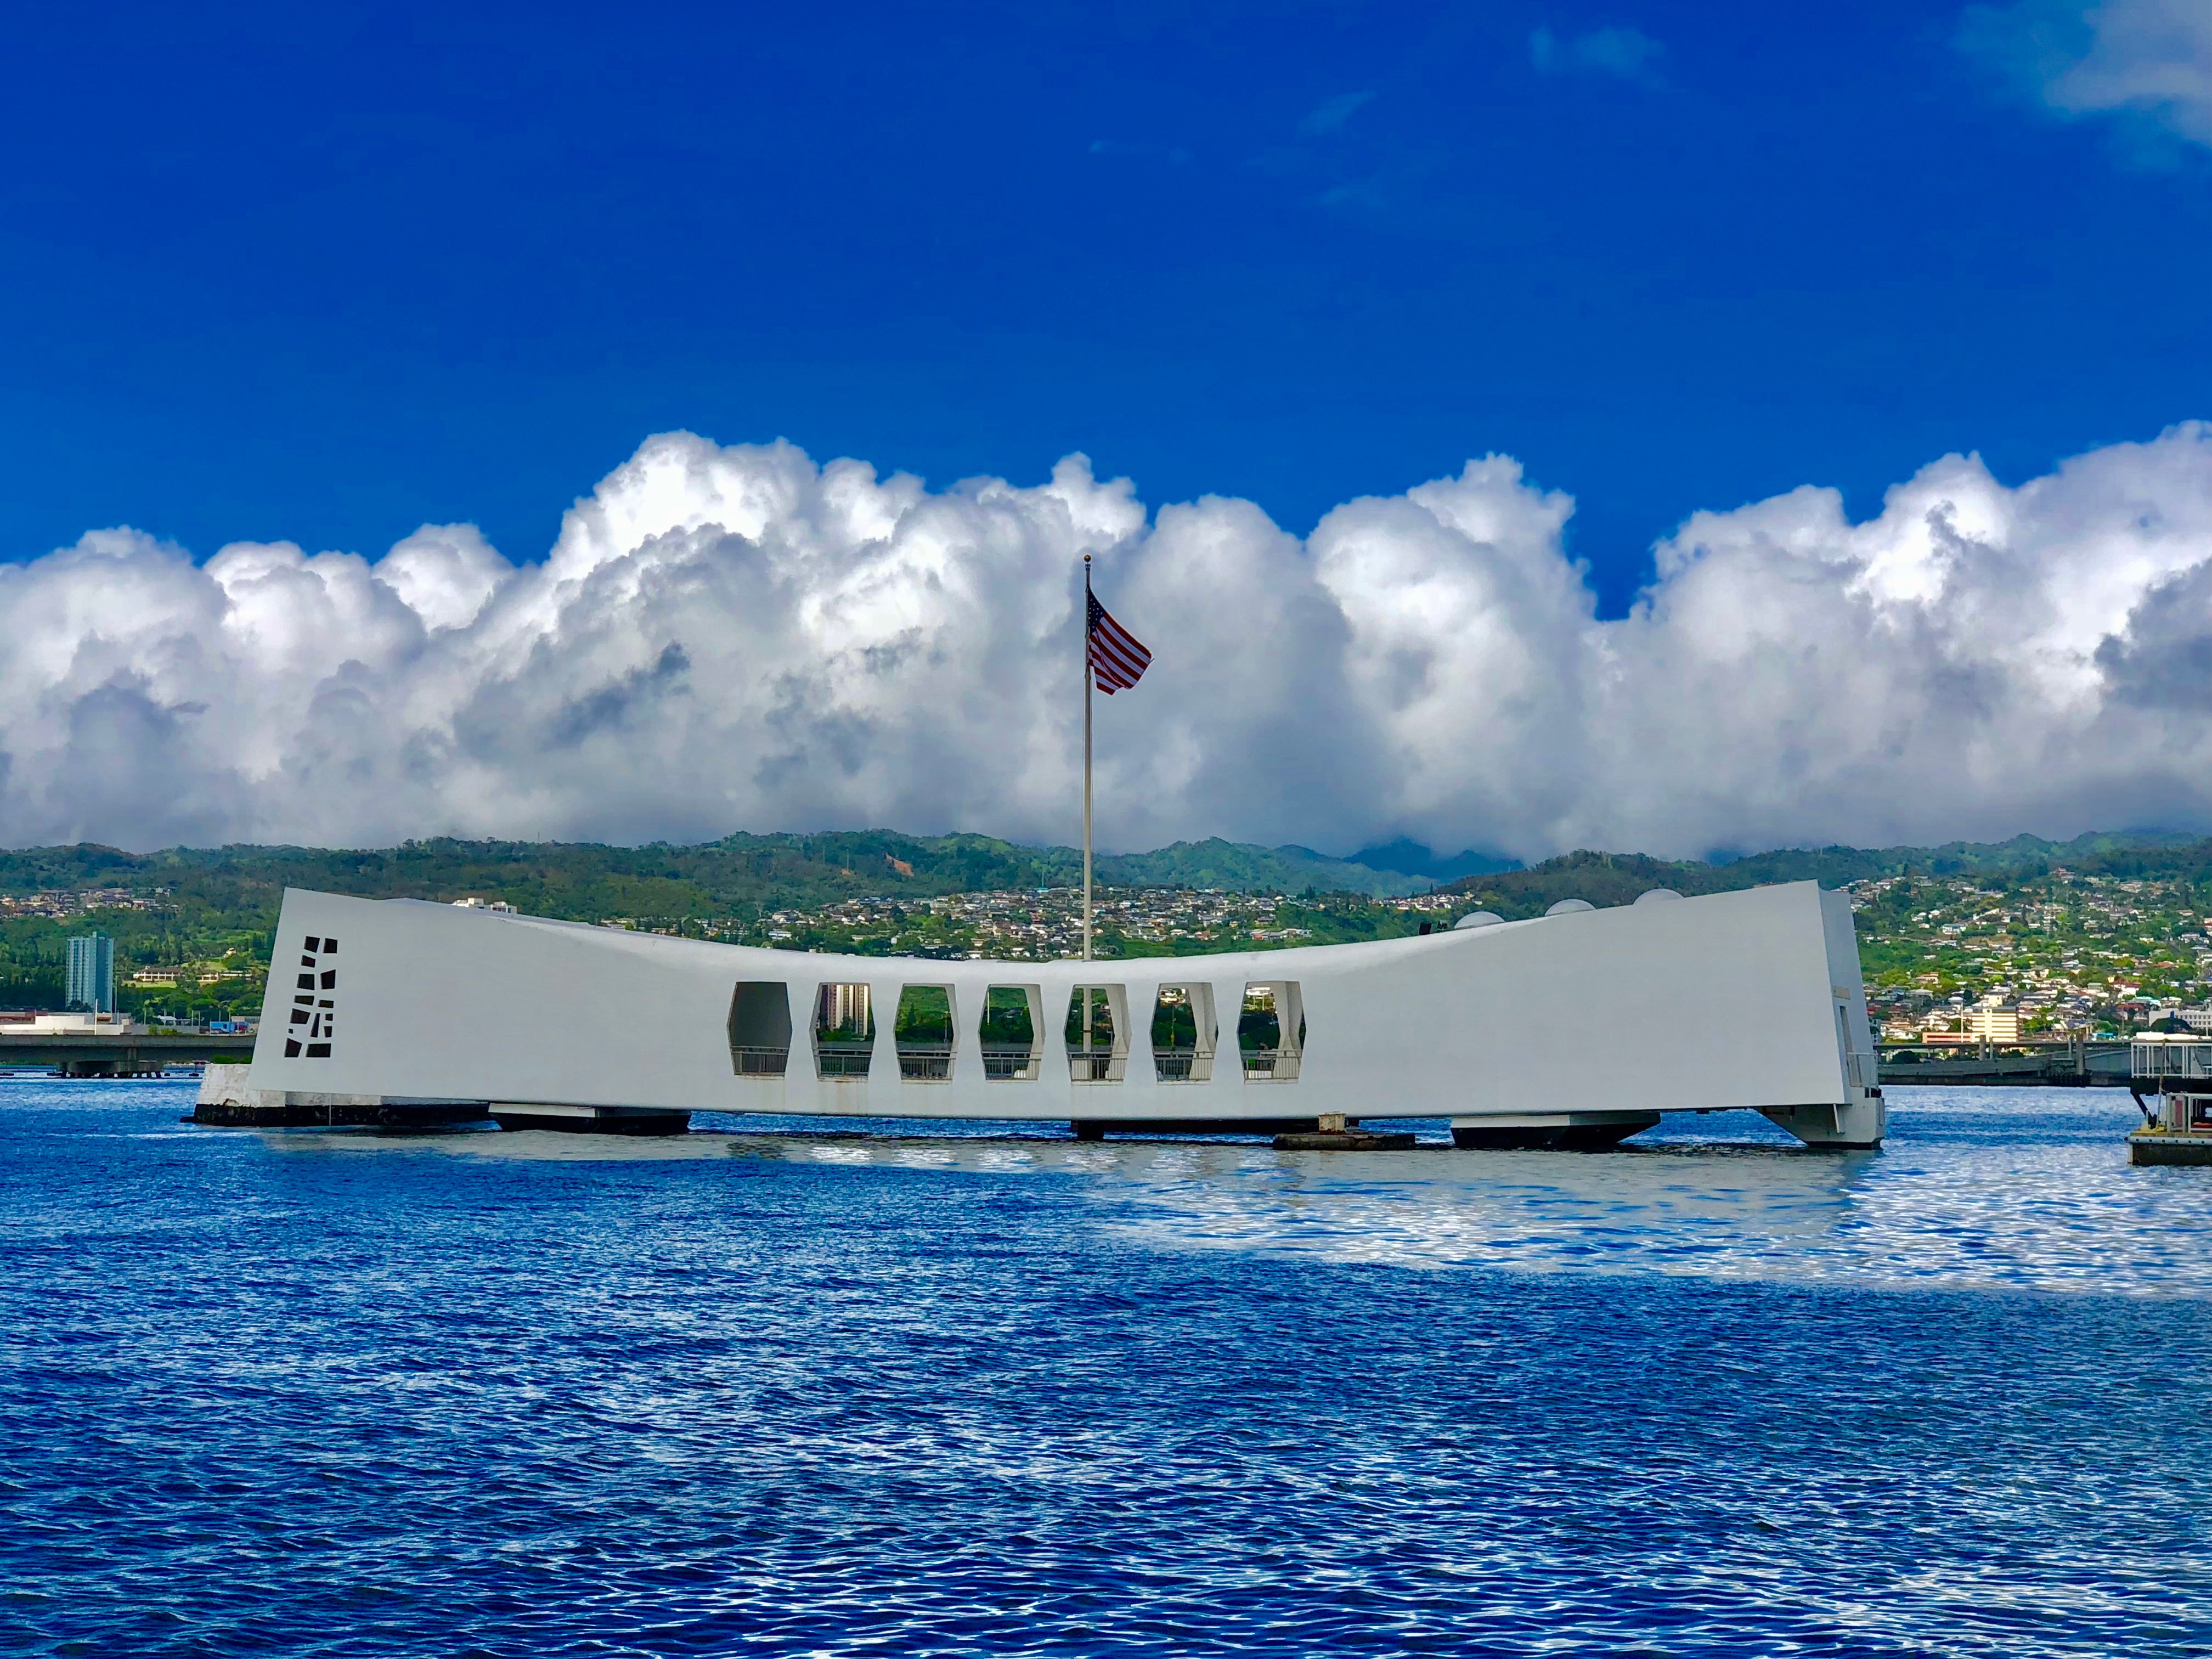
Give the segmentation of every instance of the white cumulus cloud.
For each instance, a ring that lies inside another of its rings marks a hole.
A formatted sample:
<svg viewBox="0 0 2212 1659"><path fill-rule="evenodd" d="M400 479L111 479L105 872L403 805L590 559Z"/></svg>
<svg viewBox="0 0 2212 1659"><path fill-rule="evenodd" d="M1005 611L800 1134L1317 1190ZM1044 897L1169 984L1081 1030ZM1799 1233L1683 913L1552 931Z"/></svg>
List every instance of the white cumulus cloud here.
<svg viewBox="0 0 2212 1659"><path fill-rule="evenodd" d="M1128 480L1102 481L1076 456L1033 487L982 478L940 490L849 459L818 465L789 444L722 447L684 433L653 437L572 510L543 562L513 564L467 526L426 526L379 557L237 543L204 560L134 530L108 530L0 574L0 840L13 845L91 839L135 848L241 840L364 845L435 833L629 840L712 838L732 830L876 825L1067 841L1078 832L1081 556L1093 554L1101 596L1156 653L1142 685L1098 705L1101 844L1128 848L1208 834L1341 849L1397 836L1535 857L1583 844L1678 854L1836 840L1869 843L2133 824L2212 825L2212 428L2194 424L2084 455L2014 489L1968 456L1936 459L1855 525L1835 491L1814 488L1692 518L1656 548L1655 580L1626 617L1603 619L1562 538L1574 504L1496 455L1397 495L1345 503L1301 541L1249 501L1212 497L1148 512Z"/></svg>
<svg viewBox="0 0 2212 1659"><path fill-rule="evenodd" d="M1969 8L1963 38L1966 49L2014 76L2053 110L2069 116L2118 114L2139 118L2189 141L2212 146L2212 6L2204 0L2107 0L2087 5L2056 0L2018 0L2015 4Z"/></svg>

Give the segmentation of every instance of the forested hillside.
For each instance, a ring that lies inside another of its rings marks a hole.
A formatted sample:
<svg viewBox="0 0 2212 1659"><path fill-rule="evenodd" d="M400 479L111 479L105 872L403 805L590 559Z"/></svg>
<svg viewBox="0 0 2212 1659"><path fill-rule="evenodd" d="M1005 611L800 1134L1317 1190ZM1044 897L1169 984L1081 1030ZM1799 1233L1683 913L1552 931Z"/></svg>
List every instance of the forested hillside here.
<svg viewBox="0 0 2212 1659"><path fill-rule="evenodd" d="M2212 839L2162 831L2092 833L2060 843L2023 835L2002 842L1862 849L1835 846L1817 849L1784 849L1719 862L1662 860L1639 854L1577 851L1523 870L1470 876L1444 889L1511 920L1536 915L1561 898L1580 898L1601 906L1626 903L1652 887L1668 887L1688 896L1813 878L1831 888L1885 876L1971 876L1997 882L2042 879L2059 867L2077 874L2212 883Z"/></svg>
<svg viewBox="0 0 2212 1659"><path fill-rule="evenodd" d="M641 847L434 840L368 851L246 846L132 854L90 845L0 853L0 1006L59 1006L66 938L95 927L116 939L118 981L179 969L189 995L145 985L125 990L127 1007L190 1006L215 1012L258 1010L270 931L287 885L376 897L502 900L525 913L740 939L852 948L856 922L809 920L866 898L884 901L884 915L927 915L927 901L953 894L1066 889L1080 880L1080 854L1073 848L1025 847L976 835L920 837L879 830L810 835L736 835L708 845ZM1459 902L1413 913L1385 902L1432 886L1410 869L1450 867L1409 842L1370 851L1397 866L1385 870L1291 846L1271 848L1214 840L1097 860L1101 886L1305 896L1259 936L1277 943L1390 936L1426 918L1486 908L1513 919L1537 915L1562 897L1619 905L1656 886L1693 895L1808 878L1831 886L1882 877L1972 878L1984 887L2039 881L2052 871L2212 888L2212 839L2147 831L1922 848L1786 849L1716 862L1662 860L1640 854L1574 852L1530 868L1475 874L1440 889ZM1206 930L1176 948L1218 948Z"/></svg>

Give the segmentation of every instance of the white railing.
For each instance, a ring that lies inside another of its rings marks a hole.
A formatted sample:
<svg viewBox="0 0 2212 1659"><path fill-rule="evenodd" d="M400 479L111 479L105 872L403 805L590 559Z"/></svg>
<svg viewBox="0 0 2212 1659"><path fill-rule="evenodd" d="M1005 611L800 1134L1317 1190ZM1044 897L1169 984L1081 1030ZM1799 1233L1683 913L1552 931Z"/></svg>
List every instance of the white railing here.
<svg viewBox="0 0 2212 1659"><path fill-rule="evenodd" d="M953 1049L951 1042L900 1042L896 1044L901 1078L904 1080L950 1080Z"/></svg>
<svg viewBox="0 0 2212 1659"><path fill-rule="evenodd" d="M781 1078L786 1074L789 1053L788 1046L743 1045L731 1045L733 1069L738 1076Z"/></svg>
<svg viewBox="0 0 2212 1659"><path fill-rule="evenodd" d="M2196 1080L2212 1079L2212 1040L2147 1041L2138 1039L2130 1043L2130 1073L2136 1078Z"/></svg>
<svg viewBox="0 0 2212 1659"><path fill-rule="evenodd" d="M873 1050L873 1042L844 1042L817 1038L816 1046L817 1076L824 1079L866 1078L869 1073Z"/></svg>
<svg viewBox="0 0 2212 1659"><path fill-rule="evenodd" d="M1031 1046L1013 1047L986 1044L982 1050L984 1073L987 1080L1036 1080L1036 1063L1042 1055Z"/></svg>

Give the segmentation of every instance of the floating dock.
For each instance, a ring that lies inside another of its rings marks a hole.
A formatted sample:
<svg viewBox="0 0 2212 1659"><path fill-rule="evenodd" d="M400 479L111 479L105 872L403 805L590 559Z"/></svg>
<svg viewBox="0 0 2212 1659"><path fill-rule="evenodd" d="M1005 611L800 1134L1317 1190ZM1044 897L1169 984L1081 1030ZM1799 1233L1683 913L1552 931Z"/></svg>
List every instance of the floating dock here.
<svg viewBox="0 0 2212 1659"><path fill-rule="evenodd" d="M2130 1090L2145 1116L2145 1123L2129 1136L2130 1163L2140 1165L2212 1165L2212 1035L2153 1032L2140 1035L2130 1041Z"/></svg>

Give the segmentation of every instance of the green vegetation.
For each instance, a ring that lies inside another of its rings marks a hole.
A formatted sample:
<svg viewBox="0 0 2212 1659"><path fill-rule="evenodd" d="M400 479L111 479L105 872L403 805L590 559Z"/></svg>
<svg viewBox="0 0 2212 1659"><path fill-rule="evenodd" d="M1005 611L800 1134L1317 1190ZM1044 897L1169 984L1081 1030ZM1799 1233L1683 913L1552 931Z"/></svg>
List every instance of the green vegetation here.
<svg viewBox="0 0 2212 1659"><path fill-rule="evenodd" d="M949 1044L953 1041L953 1022L949 993L942 986L907 986L900 998L894 1022L894 1038L898 1043Z"/></svg>
<svg viewBox="0 0 2212 1659"><path fill-rule="evenodd" d="M95 928L116 939L118 1000L128 1012L206 1018L258 1012L275 920L288 885L379 898L501 900L528 914L805 949L965 956L973 930L932 914L929 900L956 893L1065 887L1080 879L1080 852L1067 848L1030 848L975 835L922 837L871 830L812 835L739 835L695 848L431 840L368 851L240 846L134 854L91 844L0 853L0 1006L60 1006L68 936ZM1097 860L1102 884L1274 891L1324 888L1370 896L1416 892L1428 883L1289 847L1272 849L1214 840ZM764 920L783 907L805 912L869 897L885 900L859 918L805 918L787 928ZM132 985L133 973L177 969L177 985Z"/></svg>
<svg viewBox="0 0 2212 1659"><path fill-rule="evenodd" d="M1091 1049L1110 1052L1114 1041L1114 1025L1109 999L1102 992L1088 999ZM1071 1049L1083 1047L1085 1000L1079 991L1070 996L1062 1037Z"/></svg>
<svg viewBox="0 0 2212 1659"><path fill-rule="evenodd" d="M984 1046L1027 1049L1034 1041L1035 1030L1026 994L1018 988L1001 987L988 990L980 1036Z"/></svg>
<svg viewBox="0 0 2212 1659"><path fill-rule="evenodd" d="M1079 854L968 836L916 837L873 831L810 836L736 836L706 846L635 848L438 840L373 852L240 847L133 855L90 845L0 854L0 1006L59 1006L68 936L95 928L116 939L119 1000L131 1012L205 1017L258 1012L276 914L287 885L383 897L502 902L531 914L784 948L948 957L1060 958L1079 945ZM1537 915L1562 897L1618 905L1662 885L1692 895L1808 878L1853 890L1864 964L1878 1018L1927 1020L1990 997L2019 1007L2028 1027L2118 1024L2159 1003L2203 998L2212 970L2212 840L2147 832L1922 848L1794 849L1704 863L1581 851L1526 869L1480 873L1420 896L1418 880L1291 848L1266 848L1211 840L1099 861L1096 953L1120 960L1401 937L1483 908L1512 919ZM990 1011L997 1041L1028 1042L1027 1007L1018 999ZM901 1031L938 1025L901 1010Z"/></svg>

